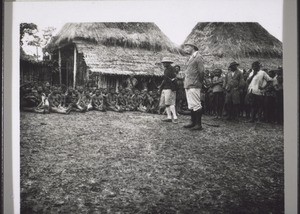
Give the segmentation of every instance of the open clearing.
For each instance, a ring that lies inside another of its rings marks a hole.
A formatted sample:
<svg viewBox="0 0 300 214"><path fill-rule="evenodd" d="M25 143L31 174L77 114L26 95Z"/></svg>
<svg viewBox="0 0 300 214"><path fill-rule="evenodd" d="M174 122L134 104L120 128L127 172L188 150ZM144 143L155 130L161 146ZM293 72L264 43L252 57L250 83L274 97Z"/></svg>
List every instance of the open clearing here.
<svg viewBox="0 0 300 214"><path fill-rule="evenodd" d="M159 121L165 116L133 112L118 113L112 112L101 113L93 111L85 113L71 113L70 115L21 113L21 203L22 213L283 213L284 192L283 145L283 127L278 125L220 121L213 120L211 116L203 116L203 122L213 124L219 123L220 127L203 125L205 130L192 132L182 128L183 124L188 122L189 116L179 116L179 124L165 123Z"/></svg>

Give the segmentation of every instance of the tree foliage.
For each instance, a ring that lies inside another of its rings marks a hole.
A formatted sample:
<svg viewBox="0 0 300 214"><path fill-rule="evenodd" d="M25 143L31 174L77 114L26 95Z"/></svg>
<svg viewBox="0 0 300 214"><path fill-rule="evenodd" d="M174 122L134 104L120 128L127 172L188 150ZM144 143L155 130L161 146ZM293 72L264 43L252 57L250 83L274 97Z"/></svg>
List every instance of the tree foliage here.
<svg viewBox="0 0 300 214"><path fill-rule="evenodd" d="M51 39L56 28L52 27L47 27L43 29L40 31L37 25L33 23L21 23L20 26L20 47L21 57L25 58L27 59L29 55L25 53L24 48L26 46L35 46L36 48L36 53L30 56L29 58L32 58L38 60L40 54L38 53L38 49L41 48L45 47Z"/></svg>
<svg viewBox="0 0 300 214"><path fill-rule="evenodd" d="M36 32L34 31L38 31L36 30L38 29L36 24L32 23L21 23L20 26L20 43L21 47L23 45L23 41L22 41L25 34L32 35Z"/></svg>

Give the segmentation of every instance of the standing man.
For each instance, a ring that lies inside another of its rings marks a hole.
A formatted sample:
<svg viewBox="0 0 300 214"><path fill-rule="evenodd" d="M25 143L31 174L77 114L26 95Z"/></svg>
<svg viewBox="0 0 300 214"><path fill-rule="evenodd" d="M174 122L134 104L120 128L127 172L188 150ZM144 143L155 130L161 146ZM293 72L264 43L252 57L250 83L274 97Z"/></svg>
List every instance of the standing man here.
<svg viewBox="0 0 300 214"><path fill-rule="evenodd" d="M223 84L224 78L222 75L222 70L220 69L215 69L214 72L214 76L212 80L213 101L213 107L215 111L216 115L216 118L222 118L222 112L224 104Z"/></svg>
<svg viewBox="0 0 300 214"><path fill-rule="evenodd" d="M167 118L162 120L165 122L169 122L178 123L178 120L175 107L176 99L176 91L177 87L176 72L174 68L171 64L173 63L173 61L167 57L164 57L161 61L165 69L164 72L163 81L159 88L160 88L161 92L160 106L165 106L166 108Z"/></svg>
<svg viewBox="0 0 300 214"><path fill-rule="evenodd" d="M260 62L256 61L252 63L252 71L249 76L247 80L247 82L249 85L248 89L248 93L251 94L252 98L252 118L249 122L255 122L256 118L256 116L258 113L261 108L262 110L263 104L263 93L265 88L270 84L272 84L273 79L268 75L265 71L261 70L261 66Z"/></svg>
<svg viewBox="0 0 300 214"><path fill-rule="evenodd" d="M186 69L184 72L185 76L184 81L184 86L186 94L187 99L188 107L191 111L191 123L183 127L185 128L191 128L191 130L202 130L202 115L201 94L201 89L203 85L204 75L204 65L202 57L198 51L198 47L194 44L190 43L186 43L184 46L184 50L187 54L191 55L187 63Z"/></svg>
<svg viewBox="0 0 300 214"><path fill-rule="evenodd" d="M243 79L243 75L241 71L238 68L239 64L237 62L233 62L229 65L228 70L230 71L226 74L224 83L224 87L226 92L225 99L225 105L226 111L228 115L227 119L230 120L234 120L238 116L240 101L240 89L242 86Z"/></svg>

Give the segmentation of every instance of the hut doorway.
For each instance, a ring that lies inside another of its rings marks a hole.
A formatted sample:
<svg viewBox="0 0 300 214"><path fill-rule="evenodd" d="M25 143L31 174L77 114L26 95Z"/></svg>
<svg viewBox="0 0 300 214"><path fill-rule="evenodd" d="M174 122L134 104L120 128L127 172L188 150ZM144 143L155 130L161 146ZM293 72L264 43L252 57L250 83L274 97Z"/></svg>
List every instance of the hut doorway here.
<svg viewBox="0 0 300 214"><path fill-rule="evenodd" d="M62 84L67 86L68 87L73 86L73 61L69 59L65 61L62 61L61 66L61 70Z"/></svg>

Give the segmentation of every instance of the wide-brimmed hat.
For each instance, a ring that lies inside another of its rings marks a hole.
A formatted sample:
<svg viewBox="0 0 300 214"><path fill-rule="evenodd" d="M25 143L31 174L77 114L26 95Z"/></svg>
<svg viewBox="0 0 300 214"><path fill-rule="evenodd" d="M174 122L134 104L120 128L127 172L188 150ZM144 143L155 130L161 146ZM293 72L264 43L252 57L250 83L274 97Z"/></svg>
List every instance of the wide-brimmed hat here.
<svg viewBox="0 0 300 214"><path fill-rule="evenodd" d="M161 63L173 63L173 59L172 61L169 57L163 57L163 60L162 58Z"/></svg>
<svg viewBox="0 0 300 214"><path fill-rule="evenodd" d="M198 46L195 44L191 42L186 42L188 43L184 43L184 46L188 45L193 47L197 50L199 50Z"/></svg>
<svg viewBox="0 0 300 214"><path fill-rule="evenodd" d="M234 61L235 62L230 63L229 68L235 66L239 66L239 63L238 63Z"/></svg>

